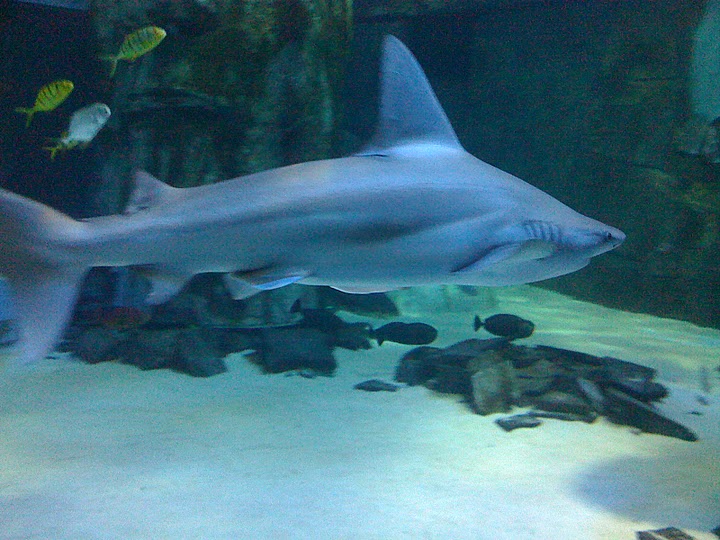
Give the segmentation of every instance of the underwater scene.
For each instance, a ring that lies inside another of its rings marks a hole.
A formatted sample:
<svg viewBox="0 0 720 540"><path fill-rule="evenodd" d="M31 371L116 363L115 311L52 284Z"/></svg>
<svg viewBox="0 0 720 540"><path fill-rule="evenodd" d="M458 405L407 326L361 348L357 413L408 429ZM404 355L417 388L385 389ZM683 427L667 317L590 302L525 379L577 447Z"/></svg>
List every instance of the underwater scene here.
<svg viewBox="0 0 720 540"><path fill-rule="evenodd" d="M593 539L720 539L720 0L594 1L498 0L0 0L0 534L0 539Z"/></svg>

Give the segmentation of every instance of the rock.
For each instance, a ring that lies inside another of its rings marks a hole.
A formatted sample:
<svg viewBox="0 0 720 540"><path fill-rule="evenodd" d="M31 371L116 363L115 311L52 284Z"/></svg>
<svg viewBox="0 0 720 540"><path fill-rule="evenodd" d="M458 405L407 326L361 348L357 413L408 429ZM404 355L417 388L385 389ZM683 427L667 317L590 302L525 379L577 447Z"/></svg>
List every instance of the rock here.
<svg viewBox="0 0 720 540"><path fill-rule="evenodd" d="M290 309L291 313L299 313L302 317L297 326L305 328L310 328L318 330L331 335L341 331L348 323L329 309L319 309L303 308L300 301L296 301Z"/></svg>
<svg viewBox="0 0 720 540"><path fill-rule="evenodd" d="M295 376L307 379L315 379L320 375L315 370L309 369L300 369L302 370L297 370L286 372L285 375L287 377L291 377Z"/></svg>
<svg viewBox="0 0 720 540"><path fill-rule="evenodd" d="M485 415L497 412L506 412L510 410L513 399L514 387L514 372L510 362L496 355L492 351L481 359L479 358L473 361L474 373L470 376L472 390L471 405L478 414Z"/></svg>
<svg viewBox="0 0 720 540"><path fill-rule="evenodd" d="M554 390L537 397L534 402L536 408L549 412L566 413L584 417L591 413L593 409L585 400L575 394Z"/></svg>
<svg viewBox="0 0 720 540"><path fill-rule="evenodd" d="M372 328L368 323L359 322L357 323L347 323L337 331L334 335L330 336L333 345L339 347L354 351L363 349L366 350L373 348L369 339Z"/></svg>
<svg viewBox="0 0 720 540"><path fill-rule="evenodd" d="M605 406L605 397L598 385L591 381L581 378L577 378L576 382L581 393L588 401L591 405L594 411L601 414L604 412Z"/></svg>
<svg viewBox="0 0 720 540"><path fill-rule="evenodd" d="M367 349L372 348L369 339L373 328L367 323L349 323L328 309L306 309L302 307L300 302L296 301L291 308L292 312L301 314L302 318L297 325L298 327L319 330L327 335L332 345L352 350Z"/></svg>
<svg viewBox="0 0 720 540"><path fill-rule="evenodd" d="M612 381L623 381L627 380L644 381L648 381L654 379L658 372L652 368L612 357L605 356L600 358L603 367L606 371L608 379Z"/></svg>
<svg viewBox="0 0 720 540"><path fill-rule="evenodd" d="M606 399L606 410L605 414L612 422L635 427L644 432L664 435L688 441L698 441L697 435L681 424L663 416L654 408L614 388L606 388L604 392Z"/></svg>
<svg viewBox="0 0 720 540"><path fill-rule="evenodd" d="M538 362L545 359L543 352L534 347L512 345L507 348L507 356L511 359L514 368L519 369L529 368Z"/></svg>
<svg viewBox="0 0 720 540"><path fill-rule="evenodd" d="M544 358L558 365L566 366L571 369L584 369L601 368L604 364L601 358L596 356L576 351L542 345L538 345L534 347L538 353L542 354Z"/></svg>
<svg viewBox="0 0 720 540"><path fill-rule="evenodd" d="M154 328L161 329L166 328L168 329L185 327L200 324L204 324L200 310L196 309L196 296L187 294L179 294L171 299L167 303L156 305L148 325Z"/></svg>
<svg viewBox="0 0 720 540"><path fill-rule="evenodd" d="M634 380L636 379L629 379L611 378L609 384L627 394L643 402L647 403L660 400L668 396L668 391L666 387L661 384L648 379Z"/></svg>
<svg viewBox="0 0 720 540"><path fill-rule="evenodd" d="M521 428L533 428L542 424L542 421L535 417L527 414L520 414L512 416L496 419L495 422L498 425L504 430L508 432Z"/></svg>
<svg viewBox="0 0 720 540"><path fill-rule="evenodd" d="M393 392L397 391L400 386L392 383L390 383L376 379L371 379L354 385L355 389L361 390L369 392L373 392L386 391Z"/></svg>
<svg viewBox="0 0 720 540"><path fill-rule="evenodd" d="M566 421L579 421L588 423L592 423L597 419L597 415L593 411L583 415L579 414L562 412L554 412L533 410L528 413L531 416L538 418L544 418L561 420Z"/></svg>
<svg viewBox="0 0 720 540"><path fill-rule="evenodd" d="M434 377L426 384L429 388L441 393L458 394L469 397L472 395L471 373L465 366L454 363L447 363L442 362L434 364ZM443 356L443 360L448 359Z"/></svg>
<svg viewBox="0 0 720 540"><path fill-rule="evenodd" d="M415 348L403 355L396 369L394 380L404 383L410 386L414 386L424 384L429 380L435 376L435 367L433 361L434 356L442 350L438 348L425 346Z"/></svg>
<svg viewBox="0 0 720 540"><path fill-rule="evenodd" d="M181 331L175 342L175 348L170 367L175 371L181 372L196 377L208 377L226 372L227 366L210 340L205 338L202 331L198 329Z"/></svg>
<svg viewBox="0 0 720 540"><path fill-rule="evenodd" d="M460 394L471 398L473 391L471 377L475 371L477 366L470 366L470 363L485 353L491 353L508 346L508 340L504 338L495 338L493 339L470 339L459 342L453 345L435 352L427 358L428 363L433 366L434 373L428 386L434 390L443 393Z"/></svg>
<svg viewBox="0 0 720 540"><path fill-rule="evenodd" d="M509 342L506 338L498 337L499 338L481 339L469 339L462 341L443 349L442 355L447 358L452 357L468 360L477 356L486 351L508 348Z"/></svg>
<svg viewBox="0 0 720 540"><path fill-rule="evenodd" d="M172 367L174 361L173 357L175 349L175 344L180 331L173 329L172 330L134 331L129 333L128 338L118 348L118 353L123 363L133 365L142 370L150 370L168 368Z"/></svg>
<svg viewBox="0 0 720 540"><path fill-rule="evenodd" d="M260 347L260 338L257 331L253 330L235 329L216 329L215 343L221 356L245 351L251 349L256 349Z"/></svg>
<svg viewBox="0 0 720 540"><path fill-rule="evenodd" d="M635 532L637 540L695 540L695 537L691 536L677 528L673 527L666 528L654 530L642 531Z"/></svg>
<svg viewBox="0 0 720 540"><path fill-rule="evenodd" d="M278 373L288 371L304 369L311 369L326 375L333 374L337 366L327 335L317 329L292 327L290 328L266 328L261 331L261 345L252 358L267 373Z"/></svg>
<svg viewBox="0 0 720 540"><path fill-rule="evenodd" d="M697 436L684 426L663 416L648 403L665 397L667 391L664 386L653 381L655 369L610 357L599 357L580 352L545 346L530 347L513 345L504 338L487 340L468 339L442 349L430 347L418 347L402 357L394 378L409 385L422 384L435 391L465 396L473 410L482 415L508 410L513 406L528 407L534 410L525 416L573 421L593 422L599 414L606 415L611 421L636 427L645 432L656 433L689 441L697 440Z"/></svg>
<svg viewBox="0 0 720 540"><path fill-rule="evenodd" d="M83 361L90 364L94 364L112 360L118 358L118 346L125 338L124 333L119 331L102 327L89 327L82 330L74 340L71 351Z"/></svg>

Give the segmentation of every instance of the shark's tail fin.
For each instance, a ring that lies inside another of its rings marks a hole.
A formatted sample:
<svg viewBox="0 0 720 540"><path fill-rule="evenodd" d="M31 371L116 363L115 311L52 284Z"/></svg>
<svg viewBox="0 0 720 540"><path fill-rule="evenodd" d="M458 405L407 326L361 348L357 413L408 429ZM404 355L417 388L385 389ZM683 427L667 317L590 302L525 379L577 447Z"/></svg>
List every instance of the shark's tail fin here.
<svg viewBox="0 0 720 540"><path fill-rule="evenodd" d="M88 268L87 256L82 250L86 229L86 225L42 204L4 190L0 189L0 276L9 279L12 306L19 332L15 363L26 364L41 359L50 352L61 336L71 314L81 281Z"/></svg>

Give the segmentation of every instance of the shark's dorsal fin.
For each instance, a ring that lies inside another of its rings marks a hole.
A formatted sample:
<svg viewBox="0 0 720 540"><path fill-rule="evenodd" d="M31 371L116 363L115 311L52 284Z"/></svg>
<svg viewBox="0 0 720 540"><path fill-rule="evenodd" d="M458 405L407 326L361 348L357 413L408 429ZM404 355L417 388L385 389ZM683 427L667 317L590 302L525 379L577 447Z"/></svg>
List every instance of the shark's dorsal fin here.
<svg viewBox="0 0 720 540"><path fill-rule="evenodd" d="M429 83L420 65L406 46L394 36L388 35L383 42L380 79L380 106L378 122L375 135L368 146L361 151L358 155L381 154L399 145L416 142L430 143L453 148L463 149L453 128Z"/></svg>
<svg viewBox="0 0 720 540"><path fill-rule="evenodd" d="M152 207L167 199L176 189L161 181L145 171L136 171L134 175L134 181L135 185L123 214L133 214Z"/></svg>

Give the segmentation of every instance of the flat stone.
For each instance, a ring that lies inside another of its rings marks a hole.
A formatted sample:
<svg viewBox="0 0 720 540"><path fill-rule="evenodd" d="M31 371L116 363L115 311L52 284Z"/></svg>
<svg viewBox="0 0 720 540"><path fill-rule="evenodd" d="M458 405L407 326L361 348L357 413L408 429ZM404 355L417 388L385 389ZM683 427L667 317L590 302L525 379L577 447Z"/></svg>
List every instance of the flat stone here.
<svg viewBox="0 0 720 540"><path fill-rule="evenodd" d="M376 379L371 379L354 385L355 389L361 390L369 392L375 392L384 391L393 392L397 391L400 387L395 384Z"/></svg>
<svg viewBox="0 0 720 540"><path fill-rule="evenodd" d="M637 540L695 540L695 537L689 535L681 530L674 527L666 527L668 528L636 532L636 536Z"/></svg>
<svg viewBox="0 0 720 540"><path fill-rule="evenodd" d="M520 414L516 415L497 419L494 422L504 430L508 432L521 428L533 428L542 424L541 420L533 416L526 414Z"/></svg>
<svg viewBox="0 0 720 540"><path fill-rule="evenodd" d="M646 433L654 433L689 441L698 441L697 435L681 424L664 416L652 407L618 390L608 387L604 392L607 399L605 410L606 417L616 423L635 427Z"/></svg>

